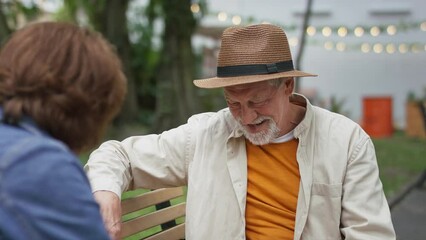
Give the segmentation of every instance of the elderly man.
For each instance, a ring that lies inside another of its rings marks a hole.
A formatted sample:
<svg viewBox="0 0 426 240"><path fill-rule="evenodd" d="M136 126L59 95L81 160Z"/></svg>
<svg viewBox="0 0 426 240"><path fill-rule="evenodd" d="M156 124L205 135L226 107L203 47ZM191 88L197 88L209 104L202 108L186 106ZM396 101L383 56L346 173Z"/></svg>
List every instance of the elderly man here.
<svg viewBox="0 0 426 240"><path fill-rule="evenodd" d="M294 69L286 35L280 27L266 24L243 27L232 27L224 31L218 60L217 77L193 81L195 85L202 88L223 88L228 108L214 113L204 113L192 116L186 124L157 135L137 136L128 138L121 142L108 141L94 151L85 167L94 190L95 197L101 206L104 219L110 227L110 234L115 237L119 230L120 212L119 198L122 192L131 188L156 188L187 185L186 239L306 239L396 239L389 210L379 177L375 153L371 139L357 124L345 117L311 105L304 96L293 93L295 77L316 76Z"/></svg>

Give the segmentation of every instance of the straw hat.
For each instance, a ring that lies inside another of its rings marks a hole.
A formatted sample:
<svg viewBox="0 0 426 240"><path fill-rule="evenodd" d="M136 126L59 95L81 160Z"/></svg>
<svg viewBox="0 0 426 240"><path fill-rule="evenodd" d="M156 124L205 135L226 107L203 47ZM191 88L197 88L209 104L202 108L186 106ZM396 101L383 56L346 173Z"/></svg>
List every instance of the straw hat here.
<svg viewBox="0 0 426 240"><path fill-rule="evenodd" d="M300 77L315 76L317 75L299 71L294 69L288 42L286 35L282 28L269 24L260 24L258 25L252 25L245 27L231 27L226 29L222 35L221 46L218 58L217 77L210 78L206 79L194 80L194 84L198 87L203 88L216 88L261 81L284 77Z"/></svg>

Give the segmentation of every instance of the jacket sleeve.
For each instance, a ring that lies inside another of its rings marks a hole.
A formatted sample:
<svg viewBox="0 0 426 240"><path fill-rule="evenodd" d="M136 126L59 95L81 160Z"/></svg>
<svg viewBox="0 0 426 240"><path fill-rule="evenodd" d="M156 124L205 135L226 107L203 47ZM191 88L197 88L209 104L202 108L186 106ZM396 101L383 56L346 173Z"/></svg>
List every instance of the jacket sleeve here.
<svg viewBox="0 0 426 240"><path fill-rule="evenodd" d="M106 190L111 191L120 196L124 191L137 188L144 188L151 189L165 187L182 186L187 184L187 171L189 163L192 158L194 149L194 135L199 121L196 117L192 117L188 123L157 135L153 134L149 135L130 137L122 141L107 141L91 154L87 163L84 168L90 180L93 192L100 190Z"/></svg>
<svg viewBox="0 0 426 240"><path fill-rule="evenodd" d="M363 137L356 145L350 156L343 184L342 211L341 216L341 232L345 239L375 239L379 240L390 239L396 239L394 230L391 219L389 207L383 191L382 184L379 178L379 172L373 143L369 137Z"/></svg>

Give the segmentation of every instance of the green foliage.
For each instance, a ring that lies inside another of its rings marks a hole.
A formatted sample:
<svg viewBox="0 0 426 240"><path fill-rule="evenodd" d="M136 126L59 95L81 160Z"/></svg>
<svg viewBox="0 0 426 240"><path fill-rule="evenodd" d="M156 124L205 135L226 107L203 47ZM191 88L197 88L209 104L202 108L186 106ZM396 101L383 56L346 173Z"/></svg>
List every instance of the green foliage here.
<svg viewBox="0 0 426 240"><path fill-rule="evenodd" d="M348 111L344 110L343 106L344 106L346 99L343 99L345 98L339 100L334 96L331 97L330 106L330 111L344 115L348 117L349 117L350 113Z"/></svg>
<svg viewBox="0 0 426 240"><path fill-rule="evenodd" d="M138 1L132 0L120 1L120 6L126 5L126 22L123 22L119 13L123 8L118 9L112 0L63 0L64 5L55 15L56 20L73 22L100 31L112 43L116 46L117 51L122 59L126 75L129 81L128 101L124 104L118 120L114 123L126 124L124 116L132 115L132 119L149 125L153 124L153 118L158 116L157 108L164 105L174 105L166 102L172 99L173 103L180 102L173 109L185 113L191 109L197 107L190 95L195 87L188 84L174 83L169 85L177 88L167 92L166 96L174 96L168 99L159 100L160 96L157 92L164 92L159 89L159 82L170 82L185 79L183 83L188 83L190 79L194 79L190 73L194 71L196 62L190 56L191 49L185 48L185 43L191 36L196 26L207 11L207 5L206 0L191 1L187 0L172 1L166 0L151 0L146 4L141 5ZM189 8L190 4L198 4L200 11L193 15ZM127 31L129 46L121 33L125 27ZM109 27L118 22L119 27ZM135 108L138 112L129 110ZM157 26L164 26L163 30ZM184 91L178 88L185 87ZM210 100L206 99L208 106ZM166 50L164 46L170 47ZM183 114L173 114L179 116ZM168 26L169 30L165 31Z"/></svg>
<svg viewBox="0 0 426 240"><path fill-rule="evenodd" d="M206 112L212 111L214 112L227 107L225 100L224 101L223 90L220 88L216 89L199 89L197 92L197 97L201 103L203 111L208 111Z"/></svg>
<svg viewBox="0 0 426 240"><path fill-rule="evenodd" d="M63 21L77 23L77 18L78 6L77 1L74 1L64 0L63 5L63 7L53 14L53 18L57 21Z"/></svg>
<svg viewBox="0 0 426 240"><path fill-rule="evenodd" d="M148 124L152 123L149 114L154 112L155 108L156 88L156 78L159 61L161 56L159 47L154 45L153 41L156 37L154 31L153 22L155 17L153 17L159 13L152 12L152 8L136 7L129 9L129 15L130 15L128 28L131 35L131 45L133 56L131 63L131 67L135 70L138 100L138 103L141 108L140 119L144 124Z"/></svg>
<svg viewBox="0 0 426 240"><path fill-rule="evenodd" d="M106 5L106 0L95 0L91 1L83 0L63 0L63 7L54 14L54 18L59 21L66 21L75 23L83 26L90 27L95 29L99 29L97 24L100 20L98 16L104 9ZM84 15L80 14L84 12Z"/></svg>
<svg viewBox="0 0 426 240"><path fill-rule="evenodd" d="M408 92L407 97L407 101L412 102L426 102L426 87L423 88L423 92L422 96L418 97L413 91Z"/></svg>
<svg viewBox="0 0 426 240"><path fill-rule="evenodd" d="M19 26L19 24L22 24L22 20L25 22L29 22L35 20L42 13L40 9L34 0L32 1L25 1L24 5L22 1L4 1L0 2L0 9L1 13L4 17L7 23L7 27L12 31L16 30Z"/></svg>

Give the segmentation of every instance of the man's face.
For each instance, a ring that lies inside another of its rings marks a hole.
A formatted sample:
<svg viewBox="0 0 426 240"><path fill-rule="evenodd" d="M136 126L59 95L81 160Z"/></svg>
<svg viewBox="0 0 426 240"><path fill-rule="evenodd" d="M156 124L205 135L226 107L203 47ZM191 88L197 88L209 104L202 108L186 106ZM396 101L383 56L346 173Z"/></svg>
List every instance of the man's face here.
<svg viewBox="0 0 426 240"><path fill-rule="evenodd" d="M284 82L278 87L270 85L267 80L261 82L238 85L224 88L225 99L230 110L233 116L237 121L246 138L254 144L259 145L267 144L277 137L283 134L281 131L284 127L285 122L285 112L288 108L289 100L289 95L285 92L286 86Z"/></svg>

